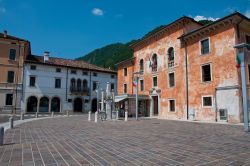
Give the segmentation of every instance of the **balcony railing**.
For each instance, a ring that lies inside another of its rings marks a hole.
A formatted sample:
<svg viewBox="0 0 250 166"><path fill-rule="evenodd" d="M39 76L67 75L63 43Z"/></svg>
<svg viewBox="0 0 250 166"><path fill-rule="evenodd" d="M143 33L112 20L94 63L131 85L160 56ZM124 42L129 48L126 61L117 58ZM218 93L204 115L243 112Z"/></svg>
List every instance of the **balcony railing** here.
<svg viewBox="0 0 250 166"><path fill-rule="evenodd" d="M70 92L73 94L81 94L88 95L89 93L89 88L87 87L72 87L71 85L70 90Z"/></svg>

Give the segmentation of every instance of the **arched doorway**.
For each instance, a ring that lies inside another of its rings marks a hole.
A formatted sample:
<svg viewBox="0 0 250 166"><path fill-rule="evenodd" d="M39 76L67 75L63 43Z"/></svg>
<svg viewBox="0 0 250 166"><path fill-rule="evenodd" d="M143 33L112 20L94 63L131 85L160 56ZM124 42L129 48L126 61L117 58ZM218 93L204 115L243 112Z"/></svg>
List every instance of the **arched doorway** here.
<svg viewBox="0 0 250 166"><path fill-rule="evenodd" d="M97 99L93 99L92 102L91 110L92 112L93 113L97 111Z"/></svg>
<svg viewBox="0 0 250 166"><path fill-rule="evenodd" d="M74 101L74 112L82 112L82 99L80 98L76 98Z"/></svg>
<svg viewBox="0 0 250 166"><path fill-rule="evenodd" d="M34 96L32 96L28 98L27 105L27 112L37 112L37 105L38 101L36 97Z"/></svg>
<svg viewBox="0 0 250 166"><path fill-rule="evenodd" d="M51 112L60 112L60 99L58 97L54 97L53 99L52 97L51 104Z"/></svg>
<svg viewBox="0 0 250 166"><path fill-rule="evenodd" d="M39 112L49 112L49 99L47 97L43 97L40 99Z"/></svg>

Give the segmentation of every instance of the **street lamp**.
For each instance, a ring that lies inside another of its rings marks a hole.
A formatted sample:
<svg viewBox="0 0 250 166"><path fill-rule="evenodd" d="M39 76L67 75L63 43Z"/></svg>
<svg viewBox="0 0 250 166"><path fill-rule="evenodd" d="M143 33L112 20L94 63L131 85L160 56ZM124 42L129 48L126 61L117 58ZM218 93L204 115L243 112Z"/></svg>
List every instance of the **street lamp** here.
<svg viewBox="0 0 250 166"><path fill-rule="evenodd" d="M249 132L249 121L248 104L247 98L246 85L246 79L245 62L246 57L245 50L246 48L250 46L250 45L245 43L240 43L242 44L235 45L234 48L236 48L238 50L238 54L237 55L240 60L241 77L242 89L243 105L244 121L244 130L247 132Z"/></svg>
<svg viewBox="0 0 250 166"><path fill-rule="evenodd" d="M136 78L136 120L138 120L138 85L139 75L143 74L141 73L143 72L134 72L133 74L133 78Z"/></svg>

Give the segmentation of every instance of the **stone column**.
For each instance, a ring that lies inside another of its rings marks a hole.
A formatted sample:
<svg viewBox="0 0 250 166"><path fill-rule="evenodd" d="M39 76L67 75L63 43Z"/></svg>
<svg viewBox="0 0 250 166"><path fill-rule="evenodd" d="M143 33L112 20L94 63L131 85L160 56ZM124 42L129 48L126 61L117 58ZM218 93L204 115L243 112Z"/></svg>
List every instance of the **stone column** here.
<svg viewBox="0 0 250 166"><path fill-rule="evenodd" d="M104 111L104 91L102 89L101 94L101 111Z"/></svg>
<svg viewBox="0 0 250 166"><path fill-rule="evenodd" d="M153 117L154 109L154 101L152 96L150 96L150 117Z"/></svg>

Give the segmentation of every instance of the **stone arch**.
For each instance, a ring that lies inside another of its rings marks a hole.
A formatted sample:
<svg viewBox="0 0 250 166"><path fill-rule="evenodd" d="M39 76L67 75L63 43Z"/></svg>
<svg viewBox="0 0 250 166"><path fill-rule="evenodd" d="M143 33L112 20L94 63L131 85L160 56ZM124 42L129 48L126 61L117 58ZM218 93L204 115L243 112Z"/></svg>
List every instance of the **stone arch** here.
<svg viewBox="0 0 250 166"><path fill-rule="evenodd" d="M60 111L61 109L61 101L59 97L53 97L51 101L51 112L62 112Z"/></svg>
<svg viewBox="0 0 250 166"><path fill-rule="evenodd" d="M37 108L38 100L36 96L30 96L27 100L27 105L26 109L28 109L25 111L30 112L37 112Z"/></svg>
<svg viewBox="0 0 250 166"><path fill-rule="evenodd" d="M49 112L49 103L50 101L48 97L44 96L40 98L39 111L40 112Z"/></svg>

